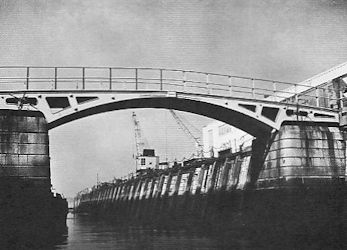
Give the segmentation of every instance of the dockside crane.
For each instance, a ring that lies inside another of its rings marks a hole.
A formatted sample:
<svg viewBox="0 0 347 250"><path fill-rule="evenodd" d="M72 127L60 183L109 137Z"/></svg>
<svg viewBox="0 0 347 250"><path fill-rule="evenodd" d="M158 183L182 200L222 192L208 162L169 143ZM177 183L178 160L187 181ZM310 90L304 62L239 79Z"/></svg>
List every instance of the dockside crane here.
<svg viewBox="0 0 347 250"><path fill-rule="evenodd" d="M136 154L135 158L136 162L136 171L137 173L143 171L147 169L154 169L158 168L159 162L159 157L155 156L155 152L154 149L150 149L146 148L148 144L144 136L143 136L139 121L137 117L135 112L132 113L132 118L134 126L135 138Z"/></svg>
<svg viewBox="0 0 347 250"><path fill-rule="evenodd" d="M200 138L194 135L189 128L181 118L177 115L175 111L170 109L171 110L169 110L174 119L179 126L186 135L194 140L197 150L197 156L199 157L203 157L203 145Z"/></svg>
<svg viewBox="0 0 347 250"><path fill-rule="evenodd" d="M145 139L142 135L142 132L139 121L138 120L135 112L134 113L133 111L132 116L134 127L135 137L136 155L136 157L138 157L142 155L144 147L145 147Z"/></svg>

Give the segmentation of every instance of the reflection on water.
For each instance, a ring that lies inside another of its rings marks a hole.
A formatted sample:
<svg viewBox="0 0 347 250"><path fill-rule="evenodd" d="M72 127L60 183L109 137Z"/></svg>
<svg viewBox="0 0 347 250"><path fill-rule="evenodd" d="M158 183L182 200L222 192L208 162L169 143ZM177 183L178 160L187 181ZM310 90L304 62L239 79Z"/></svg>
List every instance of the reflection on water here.
<svg viewBox="0 0 347 250"><path fill-rule="evenodd" d="M70 214L67 221L68 231L68 236L65 241L58 245L57 245L56 249L82 249L86 250L103 249L220 249L219 243L205 235L201 235L200 233L192 231L188 233L188 231L184 229L171 229L136 226L116 225L100 220L94 220L87 216L75 215Z"/></svg>
<svg viewBox="0 0 347 250"><path fill-rule="evenodd" d="M43 224L34 220L34 218L30 218L24 221L22 220L18 220L14 219L8 220L4 223L0 223L0 249L23 250L29 250L33 249L38 250L45 250L56 249L55 246L62 243L62 242L66 242L68 234L67 227L61 227L57 228L52 225Z"/></svg>
<svg viewBox="0 0 347 250"><path fill-rule="evenodd" d="M56 249L81 249L85 250L104 249L343 249L343 243L338 240L326 241L326 237L314 238L310 239L304 236L295 234L290 236L282 232L278 234L256 234L251 230L228 229L222 228L211 230L209 226L203 227L186 228L181 228L179 223L166 223L166 225L155 226L151 225L145 226L123 225L111 223L103 220L96 220L86 216L69 214L67 222L68 230L68 236L61 243L56 245Z"/></svg>
<svg viewBox="0 0 347 250"><path fill-rule="evenodd" d="M242 230L238 229L214 228L212 231L210 226L203 224L197 227L182 228L180 222L172 223L165 223L165 225L147 225L147 226L116 224L113 222L102 220L97 220L85 215L78 215L68 214L67 227L57 232L53 232L47 228L34 228L30 227L30 223L16 228L10 226L1 228L0 241L0 249L73 249L79 250L112 249L344 249L344 243L340 240L326 241L324 235L322 237L311 239L301 235L289 235L282 232L278 234L260 234L249 228Z"/></svg>

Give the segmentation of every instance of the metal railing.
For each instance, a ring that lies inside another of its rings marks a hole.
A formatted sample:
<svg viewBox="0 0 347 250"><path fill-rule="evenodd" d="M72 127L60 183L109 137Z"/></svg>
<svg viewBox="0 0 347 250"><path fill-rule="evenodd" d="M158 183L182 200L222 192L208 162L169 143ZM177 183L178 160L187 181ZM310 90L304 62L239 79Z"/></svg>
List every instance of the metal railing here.
<svg viewBox="0 0 347 250"><path fill-rule="evenodd" d="M342 95L333 90L331 86L325 84L320 86L311 86L311 84L302 84L239 76L185 70L154 68L103 67L19 67L15 66L11 67L0 67L0 91L45 91L52 90L56 91L77 90L99 90L103 91L122 90L145 90L172 91L202 94L263 100L278 102L299 103L311 106L330 108L334 109L338 107Z"/></svg>

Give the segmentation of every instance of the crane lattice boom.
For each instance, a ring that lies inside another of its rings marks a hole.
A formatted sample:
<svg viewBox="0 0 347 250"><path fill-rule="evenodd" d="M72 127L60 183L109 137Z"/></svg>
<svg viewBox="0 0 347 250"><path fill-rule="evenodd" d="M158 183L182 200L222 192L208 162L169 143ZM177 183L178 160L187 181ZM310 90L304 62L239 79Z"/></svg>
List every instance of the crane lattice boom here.
<svg viewBox="0 0 347 250"><path fill-rule="evenodd" d="M136 154L137 157L142 155L143 150L145 146L144 138L142 136L142 132L139 121L138 120L135 112L133 112L132 115L132 117L134 125L135 138Z"/></svg>
<svg viewBox="0 0 347 250"><path fill-rule="evenodd" d="M169 110L175 120L180 127L184 132L185 133L191 138L195 141L198 151L198 152L200 155L203 149L203 146L199 137L194 136L194 135L187 126L182 120L173 110Z"/></svg>

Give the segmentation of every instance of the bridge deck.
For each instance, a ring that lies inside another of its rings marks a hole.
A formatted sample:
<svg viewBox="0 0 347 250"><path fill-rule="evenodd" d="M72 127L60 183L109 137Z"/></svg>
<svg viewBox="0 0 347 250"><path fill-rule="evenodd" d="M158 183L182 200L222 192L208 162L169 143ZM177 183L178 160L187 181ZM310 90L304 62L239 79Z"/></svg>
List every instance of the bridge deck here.
<svg viewBox="0 0 347 250"><path fill-rule="evenodd" d="M196 94L204 94L216 96L229 97L276 102L302 104L310 106L334 109L338 108L341 95L335 93L329 85L318 85L313 81L305 81L301 83L293 83L255 78L195 71L170 69L152 68L99 67L21 67L0 67L0 92L19 92L40 91L44 92L48 91L52 92L67 91L90 91L111 92L116 90L121 91L173 91Z"/></svg>

